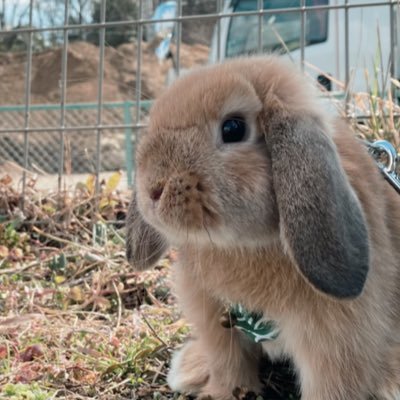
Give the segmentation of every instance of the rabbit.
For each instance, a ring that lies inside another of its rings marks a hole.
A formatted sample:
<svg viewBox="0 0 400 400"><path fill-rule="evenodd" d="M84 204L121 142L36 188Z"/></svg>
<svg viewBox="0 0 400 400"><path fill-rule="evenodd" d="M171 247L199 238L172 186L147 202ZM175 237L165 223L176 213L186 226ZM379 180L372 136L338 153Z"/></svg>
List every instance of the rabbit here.
<svg viewBox="0 0 400 400"><path fill-rule="evenodd" d="M291 359L294 365L302 400L391 400L400 399L400 197L384 179L365 146L342 118L328 114L320 104L316 90L295 66L275 55L233 59L217 65L201 67L177 80L155 102L150 113L149 124L137 147L135 189L127 217L127 258L137 270L151 268L171 245L178 250L178 260L172 269L172 282L182 312L193 328L193 336L173 356L167 382L173 390L220 400L232 399L235 387L244 387L257 393L262 390L258 370L261 357ZM280 331L275 340L254 343L239 329L222 327L220 320L225 308L237 304L274 322Z"/></svg>

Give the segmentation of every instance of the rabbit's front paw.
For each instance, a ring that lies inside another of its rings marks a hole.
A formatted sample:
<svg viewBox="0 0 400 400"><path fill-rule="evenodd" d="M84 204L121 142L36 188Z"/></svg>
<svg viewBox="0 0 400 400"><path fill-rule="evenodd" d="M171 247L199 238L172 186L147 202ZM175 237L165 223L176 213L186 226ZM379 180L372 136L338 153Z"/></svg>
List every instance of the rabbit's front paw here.
<svg viewBox="0 0 400 400"><path fill-rule="evenodd" d="M379 400L400 400L400 387L399 378L397 378L397 382L393 380L393 382L387 382L384 386L384 387L380 389L374 398L378 399Z"/></svg>
<svg viewBox="0 0 400 400"><path fill-rule="evenodd" d="M249 396L252 394L256 398L255 392L251 391L250 392L245 389L238 387L231 389L227 389L221 386L221 384L215 380L210 379L206 385L198 395L197 399L203 400L210 400L208 399L217 400L228 400L241 399L254 398Z"/></svg>
<svg viewBox="0 0 400 400"><path fill-rule="evenodd" d="M171 390L193 394L199 393L202 387L204 387L209 379L209 372L204 351L201 351L201 347L198 341L192 340L185 344L183 348L175 352L171 362L171 366L167 380Z"/></svg>
<svg viewBox="0 0 400 400"><path fill-rule="evenodd" d="M220 377L211 375L208 381L199 394L198 398L201 399L224 400L255 398L257 394L261 393L261 384L258 378L252 379L246 379L246 384L242 383L237 386L231 383L223 383Z"/></svg>
<svg viewBox="0 0 400 400"><path fill-rule="evenodd" d="M221 353L216 358L209 360L210 355L209 349L205 348L199 340L192 340L185 344L183 348L176 352L172 358L170 371L167 380L171 389L178 392L182 392L187 394L198 395L198 398L207 398L211 397L214 400L230 400L234 398L233 391L238 387L258 393L261 391L261 383L258 377L258 367L257 358L254 354L250 355L242 352L240 348L235 349L238 351L236 355L232 353L234 349L231 349L229 354Z"/></svg>

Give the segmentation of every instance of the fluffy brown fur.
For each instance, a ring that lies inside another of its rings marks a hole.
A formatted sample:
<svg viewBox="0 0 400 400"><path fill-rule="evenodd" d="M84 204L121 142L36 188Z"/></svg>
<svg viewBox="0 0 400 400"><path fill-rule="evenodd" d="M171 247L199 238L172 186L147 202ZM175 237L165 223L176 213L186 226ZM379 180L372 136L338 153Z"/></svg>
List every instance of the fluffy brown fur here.
<svg viewBox="0 0 400 400"><path fill-rule="evenodd" d="M179 80L160 97L152 109L149 128L138 146L136 193L127 223L128 232L127 249L128 257L136 268L149 268L170 244L179 248L180 260L174 271L175 290L186 318L194 325L195 338L187 343L173 358L169 381L173 389L212 397L219 400L232 399L232 389L242 385L256 391L260 389L256 368L263 350L273 357L290 357L296 366L303 400L364 400L371 396L384 400L400 399L400 198L381 176L373 160L344 122L331 120L321 109L312 90L296 70L276 57L257 57L232 61L216 66L204 68ZM276 321L281 331L277 340L260 346L250 342L236 329L224 329L218 321L225 305L238 303ZM247 123L247 137L242 142L230 144L222 143L220 129L223 120L240 115Z"/></svg>

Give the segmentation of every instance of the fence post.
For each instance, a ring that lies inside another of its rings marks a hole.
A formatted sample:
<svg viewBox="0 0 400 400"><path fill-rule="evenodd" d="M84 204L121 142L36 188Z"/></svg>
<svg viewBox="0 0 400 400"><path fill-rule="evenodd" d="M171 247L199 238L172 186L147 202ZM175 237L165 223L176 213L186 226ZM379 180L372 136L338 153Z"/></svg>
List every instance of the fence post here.
<svg viewBox="0 0 400 400"><path fill-rule="evenodd" d="M126 125L125 130L125 158L126 168L128 187L132 187L133 181L132 183L133 167L133 157L132 134L132 129L130 126L132 123L132 117L130 107L131 109L131 103L128 101L124 101L124 124Z"/></svg>

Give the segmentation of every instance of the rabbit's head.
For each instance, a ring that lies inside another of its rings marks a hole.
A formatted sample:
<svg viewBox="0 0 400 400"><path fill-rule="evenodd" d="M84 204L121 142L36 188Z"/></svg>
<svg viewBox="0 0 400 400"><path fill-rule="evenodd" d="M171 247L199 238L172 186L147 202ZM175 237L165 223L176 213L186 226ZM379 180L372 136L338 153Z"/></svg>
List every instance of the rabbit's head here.
<svg viewBox="0 0 400 400"><path fill-rule="evenodd" d="M275 57L261 58L257 57L228 62L217 66L204 68L182 78L170 87L153 106L150 117L150 123L138 146L136 158L137 173L135 197L132 202L128 218L127 254L132 263L139 268L149 267L161 256L168 244L179 246L190 243L198 247L206 246L235 250L240 248L252 251L270 246L278 240L300 272L313 287L323 292L339 298L355 297L361 293L365 282L369 262L368 235L362 210L343 170L333 141L329 121L312 100L312 91L304 82L304 78L292 67Z"/></svg>

